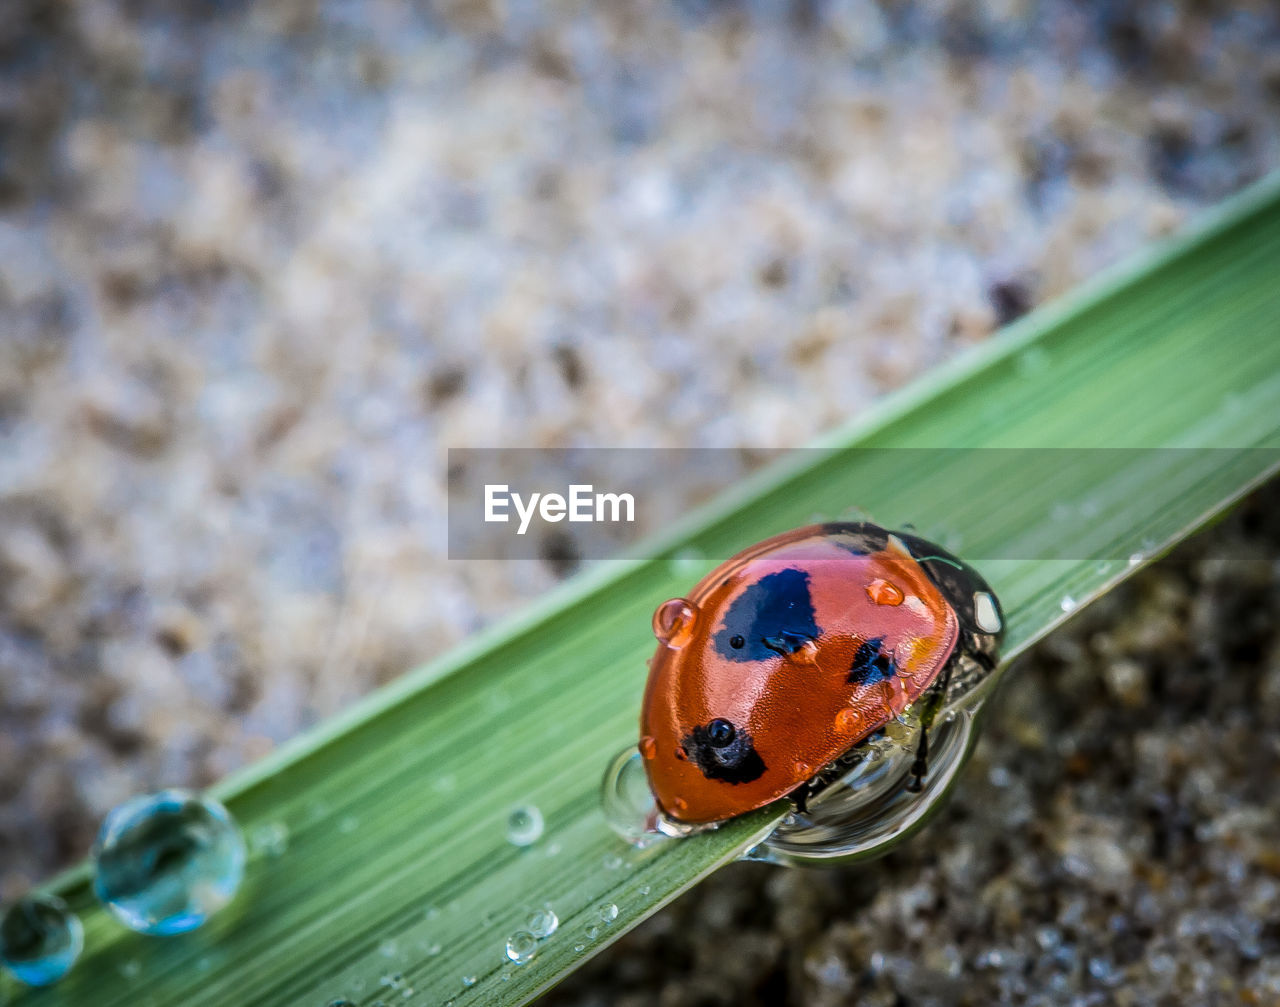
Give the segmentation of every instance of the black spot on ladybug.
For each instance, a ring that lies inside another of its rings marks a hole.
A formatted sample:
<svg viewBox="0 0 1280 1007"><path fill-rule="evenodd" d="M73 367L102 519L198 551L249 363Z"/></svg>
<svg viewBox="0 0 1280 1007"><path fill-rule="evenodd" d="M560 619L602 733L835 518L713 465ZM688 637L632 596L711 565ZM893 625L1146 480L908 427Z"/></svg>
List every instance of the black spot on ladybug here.
<svg viewBox="0 0 1280 1007"><path fill-rule="evenodd" d="M699 769L707 779L734 784L746 783L756 780L765 772L767 767L758 753L748 732L721 718L717 718L704 725L696 726L680 741L689 758Z"/></svg>
<svg viewBox="0 0 1280 1007"><path fill-rule="evenodd" d="M897 672L896 664L891 654L886 654L883 649L883 638L875 638L866 641L860 645L852 663L848 678L849 684L866 685L887 680Z"/></svg>
<svg viewBox="0 0 1280 1007"><path fill-rule="evenodd" d="M719 654L735 662L758 661L797 650L808 641L817 639L822 633L816 622L808 584L808 574L798 569L787 569L764 576L749 586L732 602L714 639L715 648Z"/></svg>

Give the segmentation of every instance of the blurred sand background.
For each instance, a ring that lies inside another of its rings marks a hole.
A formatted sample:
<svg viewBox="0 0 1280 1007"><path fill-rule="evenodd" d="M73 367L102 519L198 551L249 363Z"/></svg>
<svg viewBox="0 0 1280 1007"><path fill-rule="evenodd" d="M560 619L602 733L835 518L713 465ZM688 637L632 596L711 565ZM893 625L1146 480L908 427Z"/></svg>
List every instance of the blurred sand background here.
<svg viewBox="0 0 1280 1007"><path fill-rule="evenodd" d="M1280 3L708 1L595 4L443 0L416 12L396 2L10 2L0 23L0 897L82 856L104 811L131 793L167 784L206 785L545 590L571 563L451 564L444 560L444 449L462 445L693 445L741 449L746 467L766 450L798 445L1280 164ZM768 1002L780 975L850 1001L849 961L867 962L836 911L846 930L782 929L717 961L765 965L743 978L660 943L681 912L727 940L734 890L717 880L627 943L561 995L604 1004L634 979L639 1003ZM1155 650L1186 638L1179 612L1228 578L1182 566L1133 590L1169 600ZM1089 809L1114 804L1116 834L1125 835L1132 775L1047 779ZM1081 681L1080 722L1106 721L1113 702L1081 630L1061 644ZM910 918L923 848L874 896ZM1008 913L1030 910L1012 853L990 868ZM787 905L832 890L781 872L766 883ZM1007 742L1006 787L1027 788L1018 740ZM1251 863L1221 880L1229 902L1258 882ZM1275 612L1275 571L1252 574L1252 592ZM1275 754L1250 700L1244 738ZM1060 827L1089 845L1097 824L1065 816ZM1092 981L1083 957L1067 971L1070 990ZM980 814L971 842L990 840L1001 827ZM963 933L957 951L969 975L977 954ZM1048 895L1047 920L1079 903ZM1212 739L1172 739L1192 752L1212 749ZM1140 652L1138 677L1163 673ZM1275 534L1259 521L1231 535Z"/></svg>

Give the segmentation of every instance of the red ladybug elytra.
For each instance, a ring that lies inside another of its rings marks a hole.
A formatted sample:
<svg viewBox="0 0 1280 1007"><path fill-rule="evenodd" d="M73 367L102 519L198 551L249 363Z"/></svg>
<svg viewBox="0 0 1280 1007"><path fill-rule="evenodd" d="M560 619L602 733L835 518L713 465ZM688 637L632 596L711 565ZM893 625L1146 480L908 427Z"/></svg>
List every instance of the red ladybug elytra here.
<svg viewBox="0 0 1280 1007"><path fill-rule="evenodd" d="M710 823L736 816L788 795L802 799L825 783L823 771L833 769L850 750L924 695L926 728L959 662L973 662L986 671L995 667L1004 620L997 598L979 574L942 548L905 532L892 532L870 523L831 523L801 528L760 542L720 565L697 584L687 597L668 600L654 612L654 631L660 642L651 666L642 708L640 748L653 794L665 816L686 824ZM915 773L924 774L924 734Z"/></svg>

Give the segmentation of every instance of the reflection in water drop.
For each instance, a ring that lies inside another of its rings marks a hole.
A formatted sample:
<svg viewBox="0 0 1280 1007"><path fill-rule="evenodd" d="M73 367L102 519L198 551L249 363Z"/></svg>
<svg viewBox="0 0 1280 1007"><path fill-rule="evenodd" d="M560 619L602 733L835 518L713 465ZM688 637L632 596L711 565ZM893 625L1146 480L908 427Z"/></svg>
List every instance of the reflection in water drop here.
<svg viewBox="0 0 1280 1007"><path fill-rule="evenodd" d="M93 851L94 893L124 925L139 932L156 935L180 934L194 929L233 898L243 876L246 854L244 843L227 810L219 803L179 789L137 797L113 809L102 825Z"/></svg>
<svg viewBox="0 0 1280 1007"><path fill-rule="evenodd" d="M538 950L536 937L530 932L522 930L514 932L506 941L506 957L516 964L525 964L534 958Z"/></svg>
<svg viewBox="0 0 1280 1007"><path fill-rule="evenodd" d="M8 909L0 920L0 963L22 982L31 986L47 986L59 980L69 971L83 949L84 937L81 921L70 911L62 900L52 896L34 894L22 898Z"/></svg>
<svg viewBox="0 0 1280 1007"><path fill-rule="evenodd" d="M607 903L600 908L599 915L603 923L610 924L617 919L619 912L618 907L612 903Z"/></svg>
<svg viewBox="0 0 1280 1007"><path fill-rule="evenodd" d="M842 777L811 799L805 815L789 814L764 843L748 852L744 858L778 863L823 865L860 860L881 855L924 823L930 813L937 808L960 770L976 737L975 714L982 704L976 701L971 708L936 720L929 734L929 770L918 793L909 789L919 736L918 720L901 726L896 738L884 733L858 750L861 756Z"/></svg>
<svg viewBox="0 0 1280 1007"><path fill-rule="evenodd" d="M1065 613L1069 613L1077 607L1077 601L1070 595L1064 595L1060 602L1060 608Z"/></svg>
<svg viewBox="0 0 1280 1007"><path fill-rule="evenodd" d="M544 820L541 811L533 804L522 804L511 810L507 822L507 840L517 847L525 847L531 845L541 837L544 829Z"/></svg>

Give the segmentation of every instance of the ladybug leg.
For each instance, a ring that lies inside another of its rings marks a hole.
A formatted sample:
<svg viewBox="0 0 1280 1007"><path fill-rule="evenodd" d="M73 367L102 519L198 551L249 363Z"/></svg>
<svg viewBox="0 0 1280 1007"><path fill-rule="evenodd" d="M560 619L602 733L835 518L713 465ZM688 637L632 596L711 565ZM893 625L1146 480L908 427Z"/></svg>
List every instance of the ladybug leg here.
<svg viewBox="0 0 1280 1007"><path fill-rule="evenodd" d="M921 735L911 770L913 778L907 786L908 792L917 793L923 789L923 781L928 771L928 751L929 731L946 695L954 661L948 660L935 686L929 691L921 719Z"/></svg>
<svg viewBox="0 0 1280 1007"><path fill-rule="evenodd" d="M808 800L812 793L811 786L809 781L805 781L791 793L791 798L794 804L795 813L799 815L803 815L807 814L808 806Z"/></svg>

